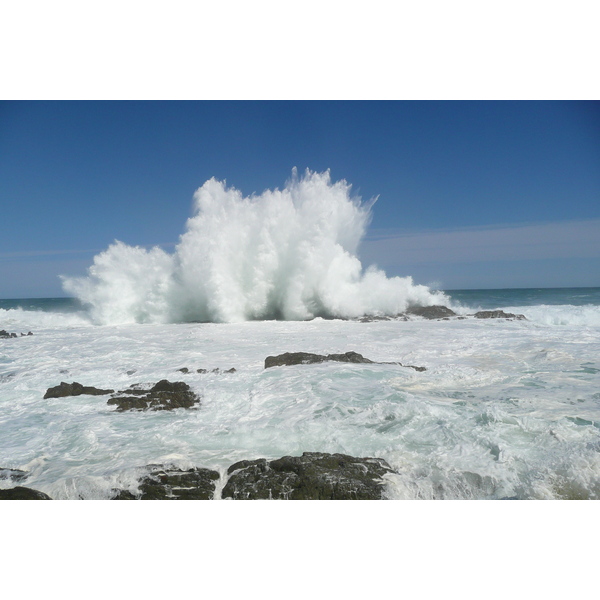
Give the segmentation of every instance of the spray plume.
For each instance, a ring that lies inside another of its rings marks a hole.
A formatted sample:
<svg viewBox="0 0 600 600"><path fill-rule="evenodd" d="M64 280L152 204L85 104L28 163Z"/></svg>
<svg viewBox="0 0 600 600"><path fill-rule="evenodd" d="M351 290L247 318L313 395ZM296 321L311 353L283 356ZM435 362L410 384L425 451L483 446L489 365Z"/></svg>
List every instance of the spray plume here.
<svg viewBox="0 0 600 600"><path fill-rule="evenodd" d="M157 247L147 250L117 241L95 258L86 278L63 277L63 288L90 306L93 319L100 324L147 322L159 323L191 321L232 322L269 319L305 320L317 317L352 318L364 315L396 315L411 305L425 306L448 301L441 292L432 292L425 286L413 284L412 278L388 277L380 270L370 266L364 271L355 253L370 221L374 199L366 203L349 195L351 186L342 180L332 184L329 172L317 173L308 171L299 179L295 168L284 189L267 190L258 196L245 197L238 191L212 178L194 193L194 212L172 255Z"/></svg>

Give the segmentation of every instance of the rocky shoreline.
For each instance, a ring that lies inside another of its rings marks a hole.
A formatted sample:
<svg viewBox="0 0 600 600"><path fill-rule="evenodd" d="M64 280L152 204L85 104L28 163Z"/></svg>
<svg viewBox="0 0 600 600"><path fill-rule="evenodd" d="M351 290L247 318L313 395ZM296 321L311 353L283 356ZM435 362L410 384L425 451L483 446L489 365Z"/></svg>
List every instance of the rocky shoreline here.
<svg viewBox="0 0 600 600"><path fill-rule="evenodd" d="M199 467L183 470L171 465L149 465L144 468L145 473L139 478L137 488L129 489L113 489L110 500L212 500L216 499L253 500L386 500L384 476L395 472L384 459L370 457L362 458L336 453L305 452L299 457L286 456L275 460L260 459L240 461L229 466L222 482L218 471ZM29 487L17 486L9 489L0 489L0 500L51 500L51 496ZM0 469L0 476L19 482L27 478L27 474L19 470Z"/></svg>
<svg viewBox="0 0 600 600"><path fill-rule="evenodd" d="M149 465L144 468L145 472L134 489L113 489L112 500L158 499L174 500L241 499L331 499L335 500L356 499L385 499L385 487L384 476L394 472L382 458L364 458L316 452L305 452L299 457L286 456L272 461L262 458L237 462L228 468L223 482L217 471L199 467L183 470L171 465ZM64 382L47 390L43 399L85 395L101 396L112 395L107 401L107 406L116 406L115 412L197 409L202 399L183 381L171 382L165 379L153 384L135 384L124 390L104 389ZM342 354L321 355L303 352L289 352L265 358L264 368L326 363L388 364L425 371L427 367L403 364L399 362L376 362L350 350ZM496 318L522 320L524 316L500 311L480 311L471 315L460 316L446 306L412 307L404 313L394 316L371 316L355 319L361 322L371 322L379 320L407 320L413 317L435 320L463 319L470 317L481 319ZM46 493L30 488L18 485L9 489L0 489L0 500L51 499ZM9 479L11 483L19 484L28 478L28 473L17 469L0 468L0 479ZM195 373L235 374L236 368L226 370L182 367L177 371L183 374ZM0 338L16 338L18 334L0 330Z"/></svg>

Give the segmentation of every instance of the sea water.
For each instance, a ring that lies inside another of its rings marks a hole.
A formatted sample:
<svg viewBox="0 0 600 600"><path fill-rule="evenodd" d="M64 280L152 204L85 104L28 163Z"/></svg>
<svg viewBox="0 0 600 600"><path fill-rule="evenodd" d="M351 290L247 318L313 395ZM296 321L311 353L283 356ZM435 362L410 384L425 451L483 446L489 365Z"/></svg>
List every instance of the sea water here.
<svg viewBox="0 0 600 600"><path fill-rule="evenodd" d="M385 459L396 472L385 477L387 499L596 499L600 497L600 288L431 291L407 278L389 278L381 271L364 269L354 254L368 221L368 209L348 194L348 186L332 184L326 174L308 176L279 191L248 199L214 182L197 192L198 206L173 254L115 244L96 258L86 278L64 282L77 299L0 300L0 327L20 337L0 340L0 467L27 471L27 479L19 483L61 499L109 499L115 489L135 490L145 464L216 468L225 480L227 467L241 459L274 458L306 452L334 452ZM63 381L119 390L136 383L152 384L162 379L187 382L202 399L197 410L117 413L104 395L43 399L46 389ZM298 351L324 354L354 351L374 361L426 367L424 372L396 364L329 363L263 368L266 356ZM403 312L408 306L446 304L459 315L448 320L400 319L360 321L362 314L383 317ZM525 320L473 318L474 311L494 308L525 315ZM14 481L0 478L0 488L14 487Z"/></svg>
<svg viewBox="0 0 600 600"><path fill-rule="evenodd" d="M240 323L209 323L94 325L79 310L58 312L40 309L47 301L28 300L29 309L0 308L1 328L35 335L0 340L0 467L28 470L27 485L57 498L110 498L112 488L134 488L140 466L167 462L183 468L200 465L224 472L235 460L298 455L305 451L333 452L385 458L398 473L388 478L387 495L392 498L598 498L600 494L600 346L599 305L549 305L554 290L548 290L547 305L493 306L522 312L528 320L480 319L361 321L314 319L310 321L251 321ZM187 382L202 398L199 410L118 413L106 404L107 396L83 396L42 400L46 389L63 381L121 390L134 383L153 383L164 378ZM340 353L353 350L375 361L425 366L423 373L399 365L326 363L264 369L265 357L289 351ZM226 370L234 366L236 373L196 373L197 368ZM581 306L595 317L581 324ZM15 485L0 479L1 487ZM564 323L571 312L574 323ZM189 375L177 371L187 366Z"/></svg>

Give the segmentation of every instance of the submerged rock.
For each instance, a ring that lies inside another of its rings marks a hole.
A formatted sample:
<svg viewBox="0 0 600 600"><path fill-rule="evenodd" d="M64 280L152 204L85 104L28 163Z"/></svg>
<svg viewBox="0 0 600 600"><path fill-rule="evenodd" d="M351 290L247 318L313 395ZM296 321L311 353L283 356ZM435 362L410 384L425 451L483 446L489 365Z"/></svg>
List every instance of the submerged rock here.
<svg viewBox="0 0 600 600"><path fill-rule="evenodd" d="M106 395L114 392L113 388L105 390L92 387L84 386L78 382L74 382L70 384L61 381L60 385L48 389L44 395L44 399L83 395Z"/></svg>
<svg viewBox="0 0 600 600"><path fill-rule="evenodd" d="M199 403L200 399L185 382L170 382L167 380L161 380L148 390L141 389L137 386L133 386L123 391L118 392L120 395L110 398L107 403L109 405L116 405L119 412L131 410L172 410L178 408L190 408Z"/></svg>
<svg viewBox="0 0 600 600"><path fill-rule="evenodd" d="M0 479L9 479L13 481L20 481L27 478L28 474L27 472L19 469L0 468Z"/></svg>
<svg viewBox="0 0 600 600"><path fill-rule="evenodd" d="M445 306L439 305L433 305L435 306L417 307L412 307L406 310L406 313L413 315L420 316L426 319L440 319L457 316L455 312Z"/></svg>
<svg viewBox="0 0 600 600"><path fill-rule="evenodd" d="M167 468L161 465L149 465L150 473L141 480L138 494L133 494L126 490L116 490L115 500L208 500L213 499L216 487L215 481L220 478L219 472L203 468L194 468L187 470L172 468Z"/></svg>
<svg viewBox="0 0 600 600"><path fill-rule="evenodd" d="M196 370L196 373L202 374L213 373L235 373L237 369L233 368L221 371L219 368L215 368L210 371L208 369L200 368ZM190 373L190 368L184 367L177 370L179 372L186 374Z"/></svg>
<svg viewBox="0 0 600 600"><path fill-rule="evenodd" d="M16 338L18 337L17 333L13 332L9 332L5 330L0 330L0 338ZM22 337L31 336L34 334L30 331L26 334L25 334L21 332L20 335Z"/></svg>
<svg viewBox="0 0 600 600"><path fill-rule="evenodd" d="M505 313L504 311L500 310L491 310L487 311L480 311L474 314L475 318L483 319L490 318L502 318L522 320L526 320L526 317L522 314Z"/></svg>
<svg viewBox="0 0 600 600"><path fill-rule="evenodd" d="M0 500L51 500L51 498L45 493L30 488L17 486L17 487L9 489L0 489Z"/></svg>
<svg viewBox="0 0 600 600"><path fill-rule="evenodd" d="M301 352L295 352L293 353L286 353L275 356L268 356L265 360L265 369L276 366L285 366L301 364L309 364L320 363L328 361L355 363L374 363L372 361L355 352L347 352L344 354L337 354L323 355Z"/></svg>
<svg viewBox="0 0 600 600"><path fill-rule="evenodd" d="M394 472L382 458L358 458L346 455L309 452L305 452L299 457L288 456L272 461L262 459L237 462L228 469L229 479L222 492L222 498L241 499L340 500L383 499L384 489L383 475Z"/></svg>

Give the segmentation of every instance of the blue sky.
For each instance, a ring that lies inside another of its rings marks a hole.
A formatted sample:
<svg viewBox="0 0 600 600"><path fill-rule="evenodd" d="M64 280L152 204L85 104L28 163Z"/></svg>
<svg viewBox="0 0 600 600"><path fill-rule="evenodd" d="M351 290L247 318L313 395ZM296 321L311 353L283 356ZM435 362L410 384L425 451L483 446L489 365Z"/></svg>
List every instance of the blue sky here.
<svg viewBox="0 0 600 600"><path fill-rule="evenodd" d="M190 215L193 191L211 177L223 179L246 194L283 186L294 168L320 171L330 168L332 180L346 179L364 200L377 196L371 227L359 253L365 267L374 262L389 275L412 275L417 283L434 284L445 289L511 287L600 286L600 102L550 101L200 101L166 102L138 101L0 101L0 200L3 215L0 242L0 298L64 296L58 276L84 274L94 255L116 239L132 245L173 247Z"/></svg>

